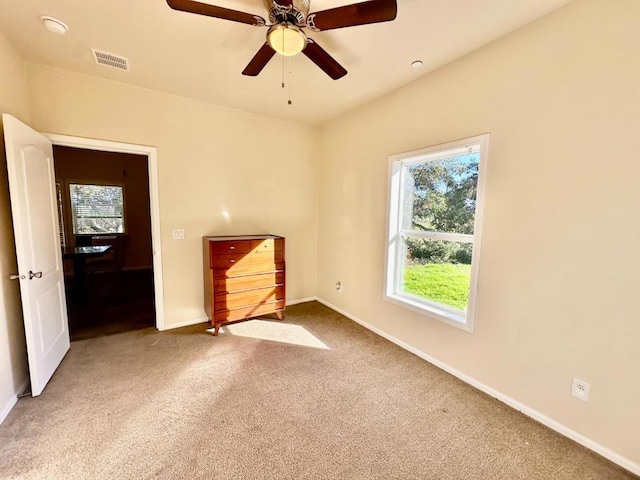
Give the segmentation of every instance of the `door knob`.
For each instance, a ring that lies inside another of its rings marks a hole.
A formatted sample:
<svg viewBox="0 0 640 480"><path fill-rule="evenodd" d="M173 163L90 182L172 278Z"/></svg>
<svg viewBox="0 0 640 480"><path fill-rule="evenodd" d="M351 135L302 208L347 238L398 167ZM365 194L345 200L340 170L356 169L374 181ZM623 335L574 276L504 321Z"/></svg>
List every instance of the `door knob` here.
<svg viewBox="0 0 640 480"><path fill-rule="evenodd" d="M42 272L35 272L29 271L29 278L30 280L34 278L42 278Z"/></svg>
<svg viewBox="0 0 640 480"><path fill-rule="evenodd" d="M11 274L13 275L10 275L10 280L15 280L24 279L27 278L23 275L21 275L15 274L15 275Z"/></svg>

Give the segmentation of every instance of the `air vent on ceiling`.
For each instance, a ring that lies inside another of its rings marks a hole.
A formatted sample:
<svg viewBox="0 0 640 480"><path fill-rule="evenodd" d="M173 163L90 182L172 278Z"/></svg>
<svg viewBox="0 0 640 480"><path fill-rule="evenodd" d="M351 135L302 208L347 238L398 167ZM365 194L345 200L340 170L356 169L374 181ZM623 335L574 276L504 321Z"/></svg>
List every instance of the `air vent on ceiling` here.
<svg viewBox="0 0 640 480"><path fill-rule="evenodd" d="M125 71L129 71L129 66L128 59L111 53L98 50L92 49L93 56L97 64L98 64Z"/></svg>

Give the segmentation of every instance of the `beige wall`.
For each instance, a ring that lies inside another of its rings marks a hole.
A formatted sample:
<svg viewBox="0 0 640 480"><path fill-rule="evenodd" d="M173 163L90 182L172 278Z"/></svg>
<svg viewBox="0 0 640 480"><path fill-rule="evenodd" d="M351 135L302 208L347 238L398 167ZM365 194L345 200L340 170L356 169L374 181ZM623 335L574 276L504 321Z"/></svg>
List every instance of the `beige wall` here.
<svg viewBox="0 0 640 480"><path fill-rule="evenodd" d="M640 144L637 139L640 126L640 3L636 0L594 0L575 3L325 126L321 132L318 279L318 296L367 323L639 464L640 324L638 320L640 256ZM475 333L470 334L383 301L384 245L388 155L487 132L491 134L484 230L479 282L479 308ZM573 376L591 383L591 396L587 404L569 395ZM340 295L333 289L337 279L343 281L344 293Z"/></svg>
<svg viewBox="0 0 640 480"><path fill-rule="evenodd" d="M0 311L0 421L7 406L12 404L28 377L26 350L24 338L19 287L18 282L9 280L9 275L17 273L17 269L11 217L6 164L5 160L4 141L0 141ZM0 113L8 113L25 122L29 122L28 101L23 60L0 33ZM0 120L0 134L2 129Z"/></svg>
<svg viewBox="0 0 640 480"><path fill-rule="evenodd" d="M267 118L192 100L33 64L27 64L27 72L32 126L39 131L154 146L158 148L159 196L166 324L176 324L204 317L201 239L202 235L270 233L286 236L287 242L287 298L292 301L315 295L317 234L317 129ZM171 240L172 228L186 229L186 241ZM221 213L228 212L229 220Z"/></svg>

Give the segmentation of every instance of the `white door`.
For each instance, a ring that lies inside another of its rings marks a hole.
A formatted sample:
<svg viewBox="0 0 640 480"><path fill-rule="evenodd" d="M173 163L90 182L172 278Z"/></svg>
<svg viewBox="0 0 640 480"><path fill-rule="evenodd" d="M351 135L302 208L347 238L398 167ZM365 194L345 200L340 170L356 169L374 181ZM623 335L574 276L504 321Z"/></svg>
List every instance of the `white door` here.
<svg viewBox="0 0 640 480"><path fill-rule="evenodd" d="M26 340L32 392L33 396L40 395L70 347L64 284L64 277L59 233L52 144L50 140L9 115L3 114L4 131L10 194Z"/></svg>

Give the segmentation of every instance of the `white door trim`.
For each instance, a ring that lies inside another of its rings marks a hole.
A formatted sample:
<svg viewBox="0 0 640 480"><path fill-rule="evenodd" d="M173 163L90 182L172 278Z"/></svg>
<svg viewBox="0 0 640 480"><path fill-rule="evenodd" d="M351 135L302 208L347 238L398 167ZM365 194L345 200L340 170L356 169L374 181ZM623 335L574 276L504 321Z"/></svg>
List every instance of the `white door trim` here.
<svg viewBox="0 0 640 480"><path fill-rule="evenodd" d="M157 330L165 330L165 324L162 267L161 238L159 201L157 151L156 147L101 140L65 135L42 133L51 140L54 145L72 147L93 150L146 155L148 159L148 165L150 196L151 224L152 236L153 260L156 326Z"/></svg>

